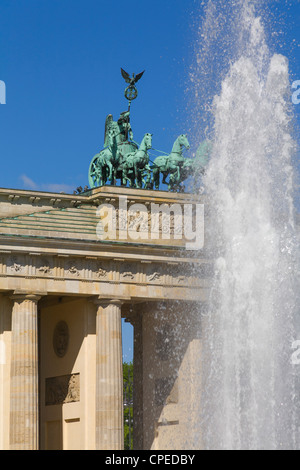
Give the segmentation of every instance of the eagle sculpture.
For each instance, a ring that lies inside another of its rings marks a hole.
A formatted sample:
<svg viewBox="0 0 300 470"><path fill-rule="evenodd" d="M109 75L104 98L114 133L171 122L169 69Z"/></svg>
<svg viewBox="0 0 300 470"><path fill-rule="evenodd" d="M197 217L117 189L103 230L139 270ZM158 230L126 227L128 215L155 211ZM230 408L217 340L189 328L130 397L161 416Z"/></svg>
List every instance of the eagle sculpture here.
<svg viewBox="0 0 300 470"><path fill-rule="evenodd" d="M146 71L144 71L140 73L135 75L134 72L131 78L130 76L125 70L121 68L121 73L127 84L128 82L129 84L129 86L134 86L140 79L144 73Z"/></svg>

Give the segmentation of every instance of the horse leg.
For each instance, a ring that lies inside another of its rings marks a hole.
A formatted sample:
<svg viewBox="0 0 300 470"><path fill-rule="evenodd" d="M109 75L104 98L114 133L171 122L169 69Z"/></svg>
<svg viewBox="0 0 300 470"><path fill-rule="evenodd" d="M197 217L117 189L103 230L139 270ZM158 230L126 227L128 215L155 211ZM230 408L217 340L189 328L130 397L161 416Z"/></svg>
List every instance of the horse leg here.
<svg viewBox="0 0 300 470"><path fill-rule="evenodd" d="M101 182L101 170L99 166L99 164L95 169L95 174L94 172L95 178L95 182L96 186L100 186Z"/></svg>
<svg viewBox="0 0 300 470"><path fill-rule="evenodd" d="M149 190L152 189L153 189L153 182L150 178L146 180L144 188Z"/></svg>
<svg viewBox="0 0 300 470"><path fill-rule="evenodd" d="M107 166L109 171L108 180L109 180L112 185L113 183L113 177L112 179L113 173L113 168L111 162L107 161Z"/></svg>
<svg viewBox="0 0 300 470"><path fill-rule="evenodd" d="M146 172L147 176L148 174L145 185L146 184L147 184L149 180L149 171L150 169L148 165L146 165L143 169L141 168L139 169L138 174L138 186L139 188L143 188L144 178L143 180L144 172Z"/></svg>
<svg viewBox="0 0 300 470"><path fill-rule="evenodd" d="M162 171L163 177L162 184L167 184L166 177L167 179L168 173L167 171L163 172Z"/></svg>
<svg viewBox="0 0 300 470"><path fill-rule="evenodd" d="M114 166L113 164L112 166L112 170L111 183L112 185L116 185L117 175L117 170Z"/></svg>
<svg viewBox="0 0 300 470"><path fill-rule="evenodd" d="M131 188L135 187L135 175L133 171L128 179L129 183L129 184Z"/></svg>
<svg viewBox="0 0 300 470"><path fill-rule="evenodd" d="M101 186L106 184L106 170L104 165L101 165L100 168L99 181L99 185Z"/></svg>
<svg viewBox="0 0 300 470"><path fill-rule="evenodd" d="M167 176L168 178L169 172L170 171L166 171L161 173L163 174L162 184L168 184L166 180Z"/></svg>
<svg viewBox="0 0 300 470"><path fill-rule="evenodd" d="M137 188L140 188L138 189L142 188L142 176L141 171L137 171L136 178L136 184Z"/></svg>
<svg viewBox="0 0 300 470"><path fill-rule="evenodd" d="M176 184L175 178L176 180L174 173L171 173L169 179L168 189L171 191L173 191L175 188L175 182Z"/></svg>
<svg viewBox="0 0 300 470"><path fill-rule="evenodd" d="M177 166L176 179L175 181L177 185L178 184L180 183L180 179L181 175L180 172L180 168L181 167Z"/></svg>
<svg viewBox="0 0 300 470"><path fill-rule="evenodd" d="M138 167L136 163L134 163L134 177L135 185L137 188L141 188L142 184L141 183L141 175L139 171Z"/></svg>
<svg viewBox="0 0 300 470"><path fill-rule="evenodd" d="M148 164L145 168L146 174L147 175L145 183L145 187L146 189L150 188L151 182L151 169L149 165Z"/></svg>
<svg viewBox="0 0 300 470"><path fill-rule="evenodd" d="M102 164L101 167L101 181L100 185L103 186L101 185L106 185L107 179L107 168L106 164Z"/></svg>
<svg viewBox="0 0 300 470"><path fill-rule="evenodd" d="M152 172L152 180L151 178L152 187L155 187L155 189L158 189L159 185L159 179L157 179L157 176L159 176L159 170L155 168L154 168Z"/></svg>
<svg viewBox="0 0 300 470"><path fill-rule="evenodd" d="M127 170L125 166L125 164L122 169L122 175L121 177L122 185L125 186L127 185Z"/></svg>
<svg viewBox="0 0 300 470"><path fill-rule="evenodd" d="M124 186L126 186L128 181L130 181L128 177L128 173L127 168L124 164L122 174L122 181Z"/></svg>
<svg viewBox="0 0 300 470"><path fill-rule="evenodd" d="M135 172L133 168L132 169L132 170L130 174L129 175L128 180L130 184L130 187L135 187Z"/></svg>
<svg viewBox="0 0 300 470"><path fill-rule="evenodd" d="M128 171L130 169L125 166L123 170L123 179L125 187L127 184L127 182L129 182L129 186L132 187L134 186L134 177L131 175L130 175Z"/></svg>

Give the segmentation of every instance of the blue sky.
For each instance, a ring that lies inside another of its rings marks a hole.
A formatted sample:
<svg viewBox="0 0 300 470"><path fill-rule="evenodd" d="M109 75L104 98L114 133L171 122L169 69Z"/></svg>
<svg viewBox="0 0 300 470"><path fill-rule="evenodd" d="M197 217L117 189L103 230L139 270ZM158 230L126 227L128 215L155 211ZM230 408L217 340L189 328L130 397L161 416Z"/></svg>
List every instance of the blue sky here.
<svg viewBox="0 0 300 470"><path fill-rule="evenodd" d="M139 84L139 97L132 105L131 121L136 141L140 142L145 132L153 132L156 147L168 150L177 136L185 126L180 121L180 108L182 104L182 90L185 80L186 51L189 44L189 15L193 1L135 0L128 2L117 0L110 2L98 0L0 0L0 79L5 81L7 90L7 105L1 107L0 151L2 158L2 169L0 177L0 186L50 190L55 188L68 191L86 183L90 160L103 146L105 116L111 112L115 118L128 107L124 95L125 83L120 73L120 67L131 73L147 70Z"/></svg>
<svg viewBox="0 0 300 470"><path fill-rule="evenodd" d="M0 0L0 79L6 83L6 105L0 105L0 150L1 160L0 187L72 192L78 185L86 186L90 160L103 146L105 117L111 112L115 118L128 107L124 94L125 83L120 73L120 66L131 73L147 70L138 85L139 97L132 103L131 122L135 140L140 142L145 132L153 132L153 147L168 152L179 133L190 131L188 101L189 73L195 59L194 50L198 28L206 1L197 0L133 0L129 1L75 0ZM267 1L270 9L268 29L273 50L287 56L290 61L291 81L300 80L300 1ZM131 360L130 345L133 337L127 332L125 336L126 359ZM295 114L299 123L300 104L295 107Z"/></svg>
<svg viewBox="0 0 300 470"><path fill-rule="evenodd" d="M0 79L6 83L6 105L0 107L0 148L1 162L0 187L70 191L86 184L90 160L103 146L104 124L107 114L112 113L115 118L128 107L124 95L125 83L120 73L120 66L131 73L147 70L138 85L139 96L132 104L131 122L135 140L140 142L145 132L153 132L153 147L168 152L179 133L189 131L188 95L184 92L189 85L189 73L195 59L194 46L197 39L196 25L200 23L205 0L133 0L129 2L118 0L111 2L100 0L0 0ZM277 51L289 56L291 67L291 80L300 79L300 1L269 1L271 16L270 37Z"/></svg>

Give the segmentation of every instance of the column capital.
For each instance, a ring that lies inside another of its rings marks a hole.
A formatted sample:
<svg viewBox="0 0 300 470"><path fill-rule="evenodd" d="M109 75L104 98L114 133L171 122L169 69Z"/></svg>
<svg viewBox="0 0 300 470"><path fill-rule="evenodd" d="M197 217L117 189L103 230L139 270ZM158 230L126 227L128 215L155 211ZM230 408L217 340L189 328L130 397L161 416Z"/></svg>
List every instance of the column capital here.
<svg viewBox="0 0 300 470"><path fill-rule="evenodd" d="M112 305L120 306L121 307L126 301L130 300L130 297L121 297L123 296L112 298L114 297L106 297L98 296L98 297L91 299L91 302L99 306Z"/></svg>
<svg viewBox="0 0 300 470"><path fill-rule="evenodd" d="M22 302L26 300L29 300L36 303L41 299L41 295L36 294L32 293L28 293L24 292L25 293L18 292L20 293L14 293L14 294L10 296L10 299L15 301L18 302Z"/></svg>

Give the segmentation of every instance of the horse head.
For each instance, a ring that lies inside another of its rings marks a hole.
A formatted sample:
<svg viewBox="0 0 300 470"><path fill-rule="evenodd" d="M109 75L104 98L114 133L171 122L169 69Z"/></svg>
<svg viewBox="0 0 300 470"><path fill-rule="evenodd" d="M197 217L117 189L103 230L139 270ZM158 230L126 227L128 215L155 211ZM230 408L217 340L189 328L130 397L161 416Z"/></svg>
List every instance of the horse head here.
<svg viewBox="0 0 300 470"><path fill-rule="evenodd" d="M183 146L187 149L191 148L190 147L190 145L186 134L182 134L178 137L178 141L181 147L183 147Z"/></svg>
<svg viewBox="0 0 300 470"><path fill-rule="evenodd" d="M144 143L147 150L151 148L152 148L152 138L153 134L147 133L146 133L144 137Z"/></svg>

